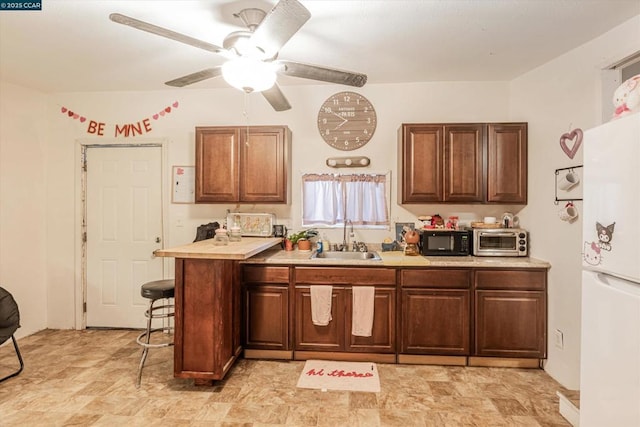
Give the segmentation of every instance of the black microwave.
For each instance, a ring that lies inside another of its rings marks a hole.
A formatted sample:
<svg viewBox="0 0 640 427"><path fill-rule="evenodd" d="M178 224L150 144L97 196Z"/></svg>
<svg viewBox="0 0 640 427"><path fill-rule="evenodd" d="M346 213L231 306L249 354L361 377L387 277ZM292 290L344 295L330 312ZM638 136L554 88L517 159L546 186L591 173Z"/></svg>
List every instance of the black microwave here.
<svg viewBox="0 0 640 427"><path fill-rule="evenodd" d="M469 230L439 230L423 230L421 234L421 254L425 256L465 256L470 255L471 249L471 238Z"/></svg>

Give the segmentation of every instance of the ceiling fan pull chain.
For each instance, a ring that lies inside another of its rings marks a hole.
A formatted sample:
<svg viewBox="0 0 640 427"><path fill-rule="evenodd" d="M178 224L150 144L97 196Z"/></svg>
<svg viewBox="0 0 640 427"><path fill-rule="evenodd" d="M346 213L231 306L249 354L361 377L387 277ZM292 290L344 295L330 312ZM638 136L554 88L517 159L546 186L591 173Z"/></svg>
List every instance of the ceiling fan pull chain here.
<svg viewBox="0 0 640 427"><path fill-rule="evenodd" d="M248 112L247 113L249 101L248 99L249 95L248 91L244 93L244 98L243 103L244 101L243 110L243 114L246 120L246 137L245 142L246 146L249 146L249 132L250 122Z"/></svg>

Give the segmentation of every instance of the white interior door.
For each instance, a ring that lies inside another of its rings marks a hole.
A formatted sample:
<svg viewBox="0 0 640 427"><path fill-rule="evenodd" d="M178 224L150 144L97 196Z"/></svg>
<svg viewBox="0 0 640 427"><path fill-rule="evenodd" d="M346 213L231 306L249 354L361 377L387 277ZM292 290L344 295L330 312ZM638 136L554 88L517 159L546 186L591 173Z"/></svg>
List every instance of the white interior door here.
<svg viewBox="0 0 640 427"><path fill-rule="evenodd" d="M144 311L148 302L139 295L142 283L163 278L162 259L153 257L152 252L162 246L161 146L127 146L109 147L86 147L86 219L87 241L86 245L87 327L127 327L138 328L145 327Z"/></svg>

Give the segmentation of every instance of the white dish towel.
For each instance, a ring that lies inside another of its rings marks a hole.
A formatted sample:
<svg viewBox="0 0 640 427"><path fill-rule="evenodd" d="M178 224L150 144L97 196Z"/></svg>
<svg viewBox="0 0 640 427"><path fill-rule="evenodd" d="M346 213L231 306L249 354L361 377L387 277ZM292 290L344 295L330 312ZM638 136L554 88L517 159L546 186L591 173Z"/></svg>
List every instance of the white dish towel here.
<svg viewBox="0 0 640 427"><path fill-rule="evenodd" d="M375 287L371 286L353 286L352 291L353 298L352 315L352 335L366 337L370 337L372 334L374 311Z"/></svg>
<svg viewBox="0 0 640 427"><path fill-rule="evenodd" d="M327 326L332 319L331 315L332 299L332 286L327 285L310 286L311 305L312 323L318 326Z"/></svg>

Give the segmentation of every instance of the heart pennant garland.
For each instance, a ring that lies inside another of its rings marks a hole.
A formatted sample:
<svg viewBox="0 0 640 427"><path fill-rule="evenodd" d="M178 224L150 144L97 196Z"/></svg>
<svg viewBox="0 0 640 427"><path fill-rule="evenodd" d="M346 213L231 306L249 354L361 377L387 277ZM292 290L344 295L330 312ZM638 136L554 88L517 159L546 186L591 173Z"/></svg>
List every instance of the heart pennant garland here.
<svg viewBox="0 0 640 427"><path fill-rule="evenodd" d="M565 154L572 160L580 147L582 142L583 134L582 129L577 128L567 133L564 133L560 138L560 145ZM567 143L568 140L571 144L571 148Z"/></svg>
<svg viewBox="0 0 640 427"><path fill-rule="evenodd" d="M60 110L62 114L66 114L71 119L78 120L82 123L88 120L87 117L81 115L71 110L66 107L62 106ZM156 120L172 112L172 109L178 108L180 102L176 101L171 104L172 105L167 106L157 113L153 114L152 119ZM96 132L96 129L104 129L105 123L92 120L90 120L90 125L86 132L94 134L98 133L98 135L103 136L100 132ZM116 125L116 136L123 133L123 136L129 136L128 132L124 133L120 131L129 127L135 129L137 125L131 124L125 124L123 125ZM148 118L140 122L136 122L138 126L142 122L146 131L152 130L148 124ZM135 136L135 131L132 135Z"/></svg>

